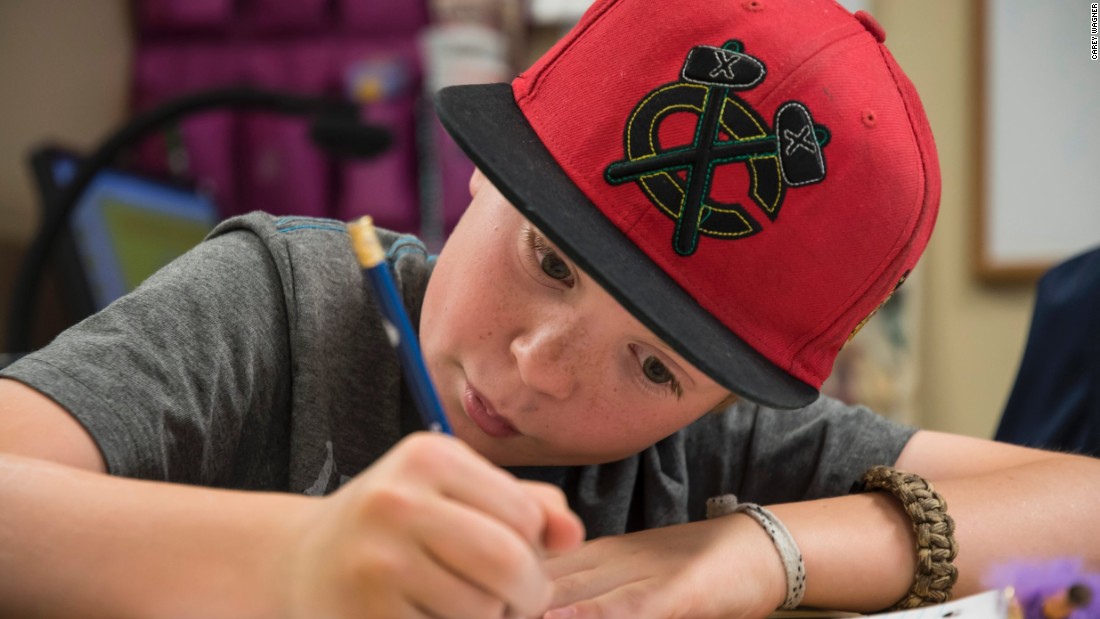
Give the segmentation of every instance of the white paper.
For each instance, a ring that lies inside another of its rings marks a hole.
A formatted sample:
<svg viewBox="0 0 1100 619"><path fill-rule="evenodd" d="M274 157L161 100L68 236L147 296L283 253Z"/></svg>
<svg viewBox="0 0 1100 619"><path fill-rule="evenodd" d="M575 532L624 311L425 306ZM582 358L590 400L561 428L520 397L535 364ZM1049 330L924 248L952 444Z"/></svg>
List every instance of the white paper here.
<svg viewBox="0 0 1100 619"><path fill-rule="evenodd" d="M1008 619L1013 595L1011 590L993 590L938 605L903 611L899 611L867 615L876 619ZM834 611L778 611L770 615L770 619L832 619L864 616L853 613Z"/></svg>

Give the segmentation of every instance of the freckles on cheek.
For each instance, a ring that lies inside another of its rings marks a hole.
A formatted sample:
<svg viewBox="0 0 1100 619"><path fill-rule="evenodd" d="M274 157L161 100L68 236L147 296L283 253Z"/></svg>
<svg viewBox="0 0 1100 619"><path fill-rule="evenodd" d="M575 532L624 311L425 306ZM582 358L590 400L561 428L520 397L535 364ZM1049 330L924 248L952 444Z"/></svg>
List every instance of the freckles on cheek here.
<svg viewBox="0 0 1100 619"><path fill-rule="evenodd" d="M590 424L595 428L620 428L627 420L624 411L624 402L619 396L619 388L600 387L596 389L593 395L583 407L586 422Z"/></svg>

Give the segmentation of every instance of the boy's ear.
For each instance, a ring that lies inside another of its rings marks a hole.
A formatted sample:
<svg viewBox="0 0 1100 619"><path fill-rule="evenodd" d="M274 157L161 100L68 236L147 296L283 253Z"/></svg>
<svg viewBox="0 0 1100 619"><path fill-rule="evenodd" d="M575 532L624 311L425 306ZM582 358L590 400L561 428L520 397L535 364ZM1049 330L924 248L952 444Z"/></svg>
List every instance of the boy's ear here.
<svg viewBox="0 0 1100 619"><path fill-rule="evenodd" d="M475 196L482 186L487 180L479 168L475 167L469 182L469 189L471 197Z"/></svg>

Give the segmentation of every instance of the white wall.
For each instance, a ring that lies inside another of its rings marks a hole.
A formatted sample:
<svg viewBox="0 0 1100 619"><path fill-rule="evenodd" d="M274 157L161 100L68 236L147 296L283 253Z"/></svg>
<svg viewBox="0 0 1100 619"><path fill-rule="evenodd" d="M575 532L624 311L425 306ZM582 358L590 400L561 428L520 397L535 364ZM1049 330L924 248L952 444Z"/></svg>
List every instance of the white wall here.
<svg viewBox="0 0 1100 619"><path fill-rule="evenodd" d="M971 262L981 150L975 125L978 113L976 23L973 0L875 0L871 10L887 32L886 43L921 95L936 140L942 170L943 192L937 226L923 260L919 338L920 359L916 422L923 427L986 437L993 434L1022 355L1034 297L1032 284L993 288L979 283L973 274Z"/></svg>

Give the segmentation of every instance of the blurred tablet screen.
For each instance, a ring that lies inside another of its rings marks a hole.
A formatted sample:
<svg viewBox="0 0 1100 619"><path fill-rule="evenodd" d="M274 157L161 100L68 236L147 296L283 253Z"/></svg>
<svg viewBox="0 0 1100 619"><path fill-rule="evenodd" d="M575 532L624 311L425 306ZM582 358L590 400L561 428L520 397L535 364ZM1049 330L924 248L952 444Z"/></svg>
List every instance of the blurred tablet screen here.
<svg viewBox="0 0 1100 619"><path fill-rule="evenodd" d="M70 218L67 234L60 242L67 247L68 258L59 261L65 273L67 293L86 315L98 311L135 288L148 277L201 241L218 221L218 209L210 198L195 190L116 169L105 169L99 173L84 192ZM49 205L77 172L79 160L73 153L48 147L32 154L32 164L43 195L43 203Z"/></svg>

